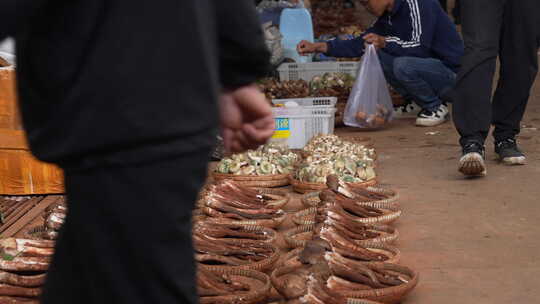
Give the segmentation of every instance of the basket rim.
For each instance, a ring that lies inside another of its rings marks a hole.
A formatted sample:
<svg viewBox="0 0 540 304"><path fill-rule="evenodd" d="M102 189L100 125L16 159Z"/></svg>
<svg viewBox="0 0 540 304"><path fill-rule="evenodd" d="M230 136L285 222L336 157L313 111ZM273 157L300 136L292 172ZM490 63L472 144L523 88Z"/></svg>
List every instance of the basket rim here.
<svg viewBox="0 0 540 304"><path fill-rule="evenodd" d="M369 186L367 187L361 187L368 191L374 192L378 194L390 196L389 198L385 199L369 201L359 200L355 200L355 204L356 203L360 205L365 204L370 204L370 206L381 209L391 209L395 208L400 209L400 206L398 202L400 195L396 190L383 188L381 187ZM322 191L313 191L302 195L301 200L302 204L306 207L314 207L313 204L309 204L309 200L319 196ZM357 186L353 185L352 188L360 188ZM389 206L387 207L376 207L379 206Z"/></svg>
<svg viewBox="0 0 540 304"><path fill-rule="evenodd" d="M272 249L273 253L267 258L256 262L244 265L234 266L222 265L216 266L218 265L206 265L199 262L198 263L199 266L209 270L215 270L217 271L225 269L240 270L252 270L262 272L267 271L273 267L278 261L281 255L280 251L276 246L271 244L267 244L267 247Z"/></svg>
<svg viewBox="0 0 540 304"><path fill-rule="evenodd" d="M280 216L270 219L264 219L254 220L250 219L242 220L238 220L226 218L220 218L209 216L207 214L207 220L211 222L229 224L245 226L260 226L274 229L279 226L286 220L287 214L284 214ZM209 206L204 208L210 208Z"/></svg>
<svg viewBox="0 0 540 304"><path fill-rule="evenodd" d="M370 230L374 230L378 232L382 232L386 234L376 238L365 240L356 240L355 243L360 246L377 246L377 244L391 244L395 242L399 237L399 231L395 228L388 225L383 225L373 224ZM317 224L306 224L291 228L283 232L283 237L285 241L290 248L298 248L306 245L307 240L296 240L294 236L302 233L313 232Z"/></svg>
<svg viewBox="0 0 540 304"><path fill-rule="evenodd" d="M215 178L214 179L220 180L225 179L231 179L235 181L264 181L279 180L287 178L290 176L290 173L286 174L280 174L258 175L244 175L226 174L213 171L211 176Z"/></svg>
<svg viewBox="0 0 540 304"><path fill-rule="evenodd" d="M290 183L292 186L294 191L303 194L327 189L327 185L323 183L319 183L303 182L298 180L291 175L290 178ZM358 183L347 183L348 185L352 185L358 187L366 187L376 185L378 181L377 177L364 182Z"/></svg>
<svg viewBox="0 0 540 304"><path fill-rule="evenodd" d="M361 218L359 217L352 220L352 221L365 224L389 224L395 221L401 217L402 211L398 209L379 208L381 209L390 211L388 213L375 217ZM294 223L301 226L306 225L316 224L315 221L314 216L317 210L317 207L311 207L294 213L292 219ZM308 219L304 219L309 216L311 217Z"/></svg>

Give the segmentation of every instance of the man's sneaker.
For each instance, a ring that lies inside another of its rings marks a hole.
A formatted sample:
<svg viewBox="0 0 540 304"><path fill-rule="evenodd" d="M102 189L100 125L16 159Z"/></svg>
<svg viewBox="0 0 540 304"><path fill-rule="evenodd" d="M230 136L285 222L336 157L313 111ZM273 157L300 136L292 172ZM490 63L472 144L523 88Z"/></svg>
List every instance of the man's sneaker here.
<svg viewBox="0 0 540 304"><path fill-rule="evenodd" d="M511 138L500 141L495 142L495 151L499 158L504 164L511 165L526 165L526 158L523 152L517 147L517 143L515 139Z"/></svg>
<svg viewBox="0 0 540 304"><path fill-rule="evenodd" d="M463 148L463 155L459 161L459 171L465 175L471 177L479 177L487 175L487 170L485 162L485 150L484 146L475 142L466 144Z"/></svg>
<svg viewBox="0 0 540 304"><path fill-rule="evenodd" d="M422 126L427 127L436 126L443 123L447 120L449 113L447 106L442 103L436 111L432 111L424 109L419 113L416 122L416 126Z"/></svg>
<svg viewBox="0 0 540 304"><path fill-rule="evenodd" d="M422 109L421 108L421 107L412 102L406 102L408 103L399 106L395 106L394 109L394 117L397 118L413 117L417 116Z"/></svg>

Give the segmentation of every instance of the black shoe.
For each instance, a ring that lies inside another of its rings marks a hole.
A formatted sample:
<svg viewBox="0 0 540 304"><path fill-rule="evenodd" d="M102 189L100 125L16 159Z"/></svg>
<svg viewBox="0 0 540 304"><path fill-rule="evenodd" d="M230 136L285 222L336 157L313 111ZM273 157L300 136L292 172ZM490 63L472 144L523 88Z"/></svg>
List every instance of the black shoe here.
<svg viewBox="0 0 540 304"><path fill-rule="evenodd" d="M477 177L486 176L487 172L485 161L485 150L484 146L476 142L471 142L466 144L463 148L462 156L459 161L459 172L460 172L467 176L473 177Z"/></svg>
<svg viewBox="0 0 540 304"><path fill-rule="evenodd" d="M504 140L498 141L495 144L495 151L499 158L501 162L507 165L526 165L526 158L523 152L517 147L517 141L513 138L509 138Z"/></svg>

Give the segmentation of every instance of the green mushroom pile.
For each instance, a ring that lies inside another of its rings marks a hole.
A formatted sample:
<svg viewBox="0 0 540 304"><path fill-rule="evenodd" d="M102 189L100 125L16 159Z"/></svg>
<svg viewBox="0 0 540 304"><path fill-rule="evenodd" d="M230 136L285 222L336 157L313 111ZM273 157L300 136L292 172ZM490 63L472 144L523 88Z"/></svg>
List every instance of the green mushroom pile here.
<svg viewBox="0 0 540 304"><path fill-rule="evenodd" d="M238 154L234 154L230 157L222 159L217 166L216 172L224 174L247 175L259 176L264 175L289 174L294 171L294 166L300 157L297 154L292 152L287 148L281 145L270 143L255 150L250 150L244 153Z"/></svg>

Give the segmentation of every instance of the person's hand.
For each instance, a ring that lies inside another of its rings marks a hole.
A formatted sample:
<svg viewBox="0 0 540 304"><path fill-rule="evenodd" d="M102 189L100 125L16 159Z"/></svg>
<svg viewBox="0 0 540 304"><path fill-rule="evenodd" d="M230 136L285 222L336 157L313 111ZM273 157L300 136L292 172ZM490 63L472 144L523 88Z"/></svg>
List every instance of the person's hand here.
<svg viewBox="0 0 540 304"><path fill-rule="evenodd" d="M256 85L249 85L230 91L223 92L220 98L220 114L223 139L226 150L235 153L242 152L249 149L254 149L263 144L273 135L275 127L271 107L265 97Z"/></svg>
<svg viewBox="0 0 540 304"><path fill-rule="evenodd" d="M300 55L305 55L313 53L325 53L329 50L326 43L312 43L308 41L304 40L302 40L297 46L297 50Z"/></svg>
<svg viewBox="0 0 540 304"><path fill-rule="evenodd" d="M385 37L372 33L370 33L366 35L365 34L364 39L367 44L372 44L374 45L376 49L383 49L386 45L386 41Z"/></svg>

